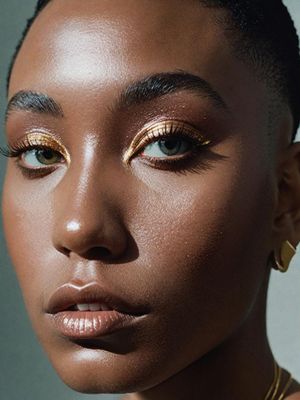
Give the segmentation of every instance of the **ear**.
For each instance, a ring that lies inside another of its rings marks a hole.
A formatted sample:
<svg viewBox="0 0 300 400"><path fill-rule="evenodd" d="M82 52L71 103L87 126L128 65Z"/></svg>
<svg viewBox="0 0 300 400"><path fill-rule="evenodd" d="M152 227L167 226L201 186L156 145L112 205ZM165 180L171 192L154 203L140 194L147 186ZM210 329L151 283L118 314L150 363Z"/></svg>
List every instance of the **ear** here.
<svg viewBox="0 0 300 400"><path fill-rule="evenodd" d="M300 241L300 141L289 145L285 150L279 161L277 172L277 203L274 216L273 224L274 250L279 253L282 243L288 239L295 248Z"/></svg>

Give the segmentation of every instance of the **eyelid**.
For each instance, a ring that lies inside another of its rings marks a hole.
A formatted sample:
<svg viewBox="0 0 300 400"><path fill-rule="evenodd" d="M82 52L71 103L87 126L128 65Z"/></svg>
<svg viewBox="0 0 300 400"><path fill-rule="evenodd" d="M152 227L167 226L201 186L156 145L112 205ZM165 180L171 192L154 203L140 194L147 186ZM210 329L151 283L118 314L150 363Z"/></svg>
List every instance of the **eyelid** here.
<svg viewBox="0 0 300 400"><path fill-rule="evenodd" d="M162 138L170 136L180 136L189 138L196 141L201 145L208 145L211 141L206 139L195 127L188 123L178 120L164 120L153 124L153 123L146 125L135 137L126 151L123 156L123 162L128 165L133 157L148 144L154 141L154 142Z"/></svg>
<svg viewBox="0 0 300 400"><path fill-rule="evenodd" d="M27 151L31 148L38 147L42 147L49 148L62 154L66 160L69 165L71 161L69 153L65 147L65 146L60 143L55 137L49 134L41 133L28 133L24 138L17 142L17 144L12 147L17 147L24 148L23 152L26 152L26 147L30 148Z"/></svg>

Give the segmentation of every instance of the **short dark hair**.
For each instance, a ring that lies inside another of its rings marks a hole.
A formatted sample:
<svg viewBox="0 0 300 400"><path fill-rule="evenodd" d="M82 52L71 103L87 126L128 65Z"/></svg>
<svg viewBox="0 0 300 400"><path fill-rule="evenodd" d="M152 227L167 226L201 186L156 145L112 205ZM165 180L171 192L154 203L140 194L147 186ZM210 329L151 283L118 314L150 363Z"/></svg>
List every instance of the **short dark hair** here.
<svg viewBox="0 0 300 400"><path fill-rule="evenodd" d="M225 9L230 17L222 21L226 26L226 33L230 38L238 57L245 62L251 65L258 73L288 104L293 115L294 125L292 141L295 139L300 120L300 70L299 39L292 19L286 6L279 0L198 0L206 7ZM16 57L33 22L39 14L51 0L38 0L33 17L29 19L20 41L17 46L10 65L7 81L8 88L11 73Z"/></svg>

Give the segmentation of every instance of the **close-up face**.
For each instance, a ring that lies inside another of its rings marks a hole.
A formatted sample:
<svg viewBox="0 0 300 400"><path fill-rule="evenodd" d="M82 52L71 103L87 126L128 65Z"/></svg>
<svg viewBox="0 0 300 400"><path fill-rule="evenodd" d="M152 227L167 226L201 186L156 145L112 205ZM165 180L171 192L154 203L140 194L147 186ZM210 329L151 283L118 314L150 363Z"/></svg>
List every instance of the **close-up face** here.
<svg viewBox="0 0 300 400"><path fill-rule="evenodd" d="M239 327L251 309L268 277L270 267L268 261L277 239L272 229L277 198L275 173L279 150L289 146L289 136L280 136L280 130L291 131L291 116L283 113L271 146L269 101L271 95L265 82L257 78L251 69L236 57L222 25L216 22L225 12L204 7L197 1L166 0L162 1L85 0L52 0L37 18L25 40L12 71L8 97L11 101L6 124L7 141L14 155L8 162L3 201L4 228L8 247L35 332L61 378L75 390L92 393L123 392L149 389L181 371L217 347Z"/></svg>

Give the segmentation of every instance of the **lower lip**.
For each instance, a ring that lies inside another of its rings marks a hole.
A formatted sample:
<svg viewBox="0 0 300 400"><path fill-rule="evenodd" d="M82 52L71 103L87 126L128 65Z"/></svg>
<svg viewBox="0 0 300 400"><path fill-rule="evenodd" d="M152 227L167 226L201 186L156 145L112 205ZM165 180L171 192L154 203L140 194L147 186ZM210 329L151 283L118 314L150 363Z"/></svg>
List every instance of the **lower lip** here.
<svg viewBox="0 0 300 400"><path fill-rule="evenodd" d="M74 339L85 339L94 338L105 335L129 326L138 317L131 315L121 313L115 310L110 310L108 311L66 311L51 315L51 320L58 331L64 336Z"/></svg>

